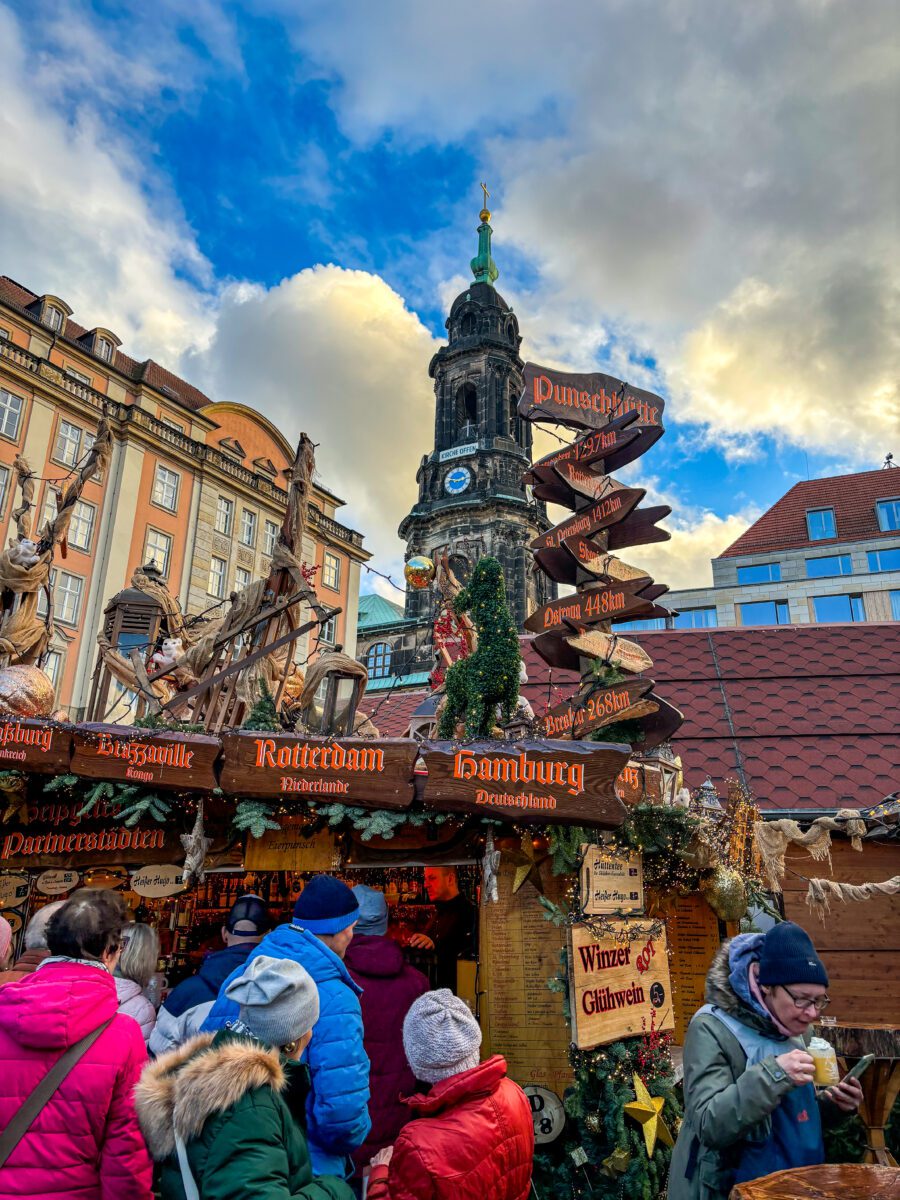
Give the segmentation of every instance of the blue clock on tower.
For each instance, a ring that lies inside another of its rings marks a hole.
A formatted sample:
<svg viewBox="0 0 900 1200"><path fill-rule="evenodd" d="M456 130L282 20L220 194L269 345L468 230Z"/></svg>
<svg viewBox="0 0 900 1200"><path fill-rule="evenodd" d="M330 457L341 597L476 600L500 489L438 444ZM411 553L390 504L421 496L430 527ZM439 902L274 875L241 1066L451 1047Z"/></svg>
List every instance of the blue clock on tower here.
<svg viewBox="0 0 900 1200"><path fill-rule="evenodd" d="M452 496L461 494L467 490L471 482L471 474L468 468L464 467L456 467L448 472L444 479L444 489L446 493Z"/></svg>

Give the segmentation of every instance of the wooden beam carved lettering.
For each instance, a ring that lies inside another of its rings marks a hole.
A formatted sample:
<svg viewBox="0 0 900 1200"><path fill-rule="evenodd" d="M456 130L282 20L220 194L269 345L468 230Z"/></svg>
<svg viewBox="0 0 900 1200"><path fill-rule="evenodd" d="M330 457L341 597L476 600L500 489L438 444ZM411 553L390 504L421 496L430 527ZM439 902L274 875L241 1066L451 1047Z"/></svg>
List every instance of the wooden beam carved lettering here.
<svg viewBox="0 0 900 1200"><path fill-rule="evenodd" d="M38 773L60 774L68 772L70 759L72 727L54 721L7 716L0 718L0 769L19 770Z"/></svg>
<svg viewBox="0 0 900 1200"><path fill-rule="evenodd" d="M93 778L141 784L151 787L167 787L202 790L212 790L218 786L214 765L221 749L219 739L207 736L93 723L74 726L71 771L75 774Z"/></svg>
<svg viewBox="0 0 900 1200"><path fill-rule="evenodd" d="M661 426L664 400L654 393L635 388L614 377L600 373L565 373L528 362L524 369L524 392L519 404L519 416L532 421L548 421L580 429L600 429L610 423L610 418L636 412L638 422L643 425Z"/></svg>

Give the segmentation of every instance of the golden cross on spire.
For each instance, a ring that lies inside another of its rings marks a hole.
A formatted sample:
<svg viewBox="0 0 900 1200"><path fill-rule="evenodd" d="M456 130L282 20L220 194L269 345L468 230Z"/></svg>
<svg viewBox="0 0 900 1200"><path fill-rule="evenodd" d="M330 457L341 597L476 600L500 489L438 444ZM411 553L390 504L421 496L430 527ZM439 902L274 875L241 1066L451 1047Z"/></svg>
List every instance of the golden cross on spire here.
<svg viewBox="0 0 900 1200"><path fill-rule="evenodd" d="M484 205L480 217L483 222L489 221L491 215L487 206L487 202L490 196L490 193L485 182L481 182L480 186L482 187Z"/></svg>

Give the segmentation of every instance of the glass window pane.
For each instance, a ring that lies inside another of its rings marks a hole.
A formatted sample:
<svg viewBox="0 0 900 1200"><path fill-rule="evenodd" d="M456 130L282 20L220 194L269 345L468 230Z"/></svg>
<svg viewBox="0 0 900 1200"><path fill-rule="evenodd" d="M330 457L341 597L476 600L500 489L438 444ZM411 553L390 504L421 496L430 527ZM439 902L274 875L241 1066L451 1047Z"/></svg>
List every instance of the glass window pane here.
<svg viewBox="0 0 900 1200"><path fill-rule="evenodd" d="M672 627L677 629L717 627L717 612L714 607L682 610L673 618Z"/></svg>
<svg viewBox="0 0 900 1200"><path fill-rule="evenodd" d="M340 578L340 559L335 555L327 551L324 556L323 571L322 576L323 584L333 590L339 590Z"/></svg>
<svg viewBox="0 0 900 1200"><path fill-rule="evenodd" d="M765 582L776 582L781 580L780 562L741 566L737 568L738 584L751 584Z"/></svg>
<svg viewBox="0 0 900 1200"><path fill-rule="evenodd" d="M666 628L665 618L654 618L616 623L614 632L627 631L652 630L661 630Z"/></svg>
<svg viewBox="0 0 900 1200"><path fill-rule="evenodd" d="M874 572L900 570L900 548L889 548L876 551L869 551L867 556L869 571Z"/></svg>
<svg viewBox="0 0 900 1200"><path fill-rule="evenodd" d="M892 615L892 619L895 620L900 621L900 590L890 591L890 596Z"/></svg>
<svg viewBox="0 0 900 1200"><path fill-rule="evenodd" d="M863 600L861 595L850 596L851 613L853 622L861 622L865 620L865 614Z"/></svg>
<svg viewBox="0 0 900 1200"><path fill-rule="evenodd" d="M808 578L814 578L853 574L851 555L837 555L835 556L825 556L806 560L806 572Z"/></svg>
<svg viewBox="0 0 900 1200"><path fill-rule="evenodd" d="M49 678L54 688L58 688L62 661L62 654L57 651L49 651L43 665L43 669Z"/></svg>
<svg viewBox="0 0 900 1200"><path fill-rule="evenodd" d="M823 508L808 511L807 516L808 533L810 540L821 540L836 537L836 530L834 512L832 508Z"/></svg>
<svg viewBox="0 0 900 1200"><path fill-rule="evenodd" d="M742 626L760 626L790 623L789 611L787 603L783 601L764 601L760 602L744 603L739 605Z"/></svg>
<svg viewBox="0 0 900 1200"><path fill-rule="evenodd" d="M9 487L11 476L11 469L3 465L0 465L0 515L2 515L9 492Z"/></svg>
<svg viewBox="0 0 900 1200"><path fill-rule="evenodd" d="M264 530L264 553L269 556L274 555L278 532L278 526L272 521L266 520Z"/></svg>
<svg viewBox="0 0 900 1200"><path fill-rule="evenodd" d="M812 597L816 622L823 623L864 621L865 617L862 599L860 596L840 595Z"/></svg>
<svg viewBox="0 0 900 1200"><path fill-rule="evenodd" d="M387 677L390 673L390 666L392 654L392 649L389 643L378 643L369 648L366 658L366 663L370 677L374 679Z"/></svg>
<svg viewBox="0 0 900 1200"><path fill-rule="evenodd" d="M171 511L175 511L177 506L179 475L175 472L159 464L157 464L153 492L153 499L156 504Z"/></svg>
<svg viewBox="0 0 900 1200"><path fill-rule="evenodd" d="M319 637L320 641L332 645L334 644L336 635L336 618L331 616L321 627L321 631Z"/></svg>
<svg viewBox="0 0 900 1200"><path fill-rule="evenodd" d="M83 579L68 572L59 570L54 589L54 602L55 616L59 621L70 624L76 624L79 616Z"/></svg>
<svg viewBox="0 0 900 1200"><path fill-rule="evenodd" d="M150 528L147 533L144 558L145 562L155 562L164 578L168 576L172 538L168 535L157 530Z"/></svg>
<svg viewBox="0 0 900 1200"><path fill-rule="evenodd" d="M23 403L22 398L9 392L4 389L0 388L0 434L14 440L18 436L19 424Z"/></svg>
<svg viewBox="0 0 900 1200"><path fill-rule="evenodd" d="M82 430L77 426L62 419L59 423L53 456L55 460L68 466L72 466L78 461L82 434Z"/></svg>
<svg viewBox="0 0 900 1200"><path fill-rule="evenodd" d="M257 518L255 513L247 509L243 509L241 520L241 542L246 545L251 547L255 545L256 537L256 528Z"/></svg>
<svg viewBox="0 0 900 1200"><path fill-rule="evenodd" d="M93 505L83 501L79 501L75 504L69 527L67 538L69 544L73 547L87 552L90 550L96 510Z"/></svg>
<svg viewBox="0 0 900 1200"><path fill-rule="evenodd" d="M227 565L224 559L212 556L210 562L208 589L209 593L217 598L223 598L225 590L225 582Z"/></svg>
<svg viewBox="0 0 900 1200"><path fill-rule="evenodd" d="M235 575L235 585L237 589L242 590L249 586L251 579L251 572L245 568L237 567Z"/></svg>
<svg viewBox="0 0 900 1200"><path fill-rule="evenodd" d="M234 504L232 500L220 495L217 500L217 504L215 520L215 527L216 531L224 535L230 535L232 531Z"/></svg>
<svg viewBox="0 0 900 1200"><path fill-rule="evenodd" d="M880 527L881 531L900 530L900 497L877 502L876 508Z"/></svg>

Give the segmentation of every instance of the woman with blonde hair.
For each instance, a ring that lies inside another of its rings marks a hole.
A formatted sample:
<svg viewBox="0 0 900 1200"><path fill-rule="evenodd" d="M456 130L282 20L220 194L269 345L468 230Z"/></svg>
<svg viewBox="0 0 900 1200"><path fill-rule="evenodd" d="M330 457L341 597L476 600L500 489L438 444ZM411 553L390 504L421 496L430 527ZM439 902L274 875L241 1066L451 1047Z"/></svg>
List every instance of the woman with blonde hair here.
<svg viewBox="0 0 900 1200"><path fill-rule="evenodd" d="M146 1045L155 1027L157 1016L155 1008L144 992L156 969L159 953L159 940L156 931L150 926L143 924L129 924L123 931L123 949L114 973L116 989L119 1001L118 1012L132 1017L139 1025Z"/></svg>

